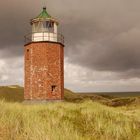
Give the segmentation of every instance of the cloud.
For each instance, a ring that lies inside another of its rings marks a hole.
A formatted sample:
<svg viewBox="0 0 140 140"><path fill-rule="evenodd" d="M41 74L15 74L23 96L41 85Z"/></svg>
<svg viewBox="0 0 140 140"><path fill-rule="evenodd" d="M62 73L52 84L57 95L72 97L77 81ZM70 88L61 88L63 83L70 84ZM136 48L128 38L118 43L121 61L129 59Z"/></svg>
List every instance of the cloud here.
<svg viewBox="0 0 140 140"><path fill-rule="evenodd" d="M107 91L105 92L124 91L139 91L140 78L130 78L128 79L124 78L120 78L118 75L118 73L112 72L107 72L92 70L87 68L83 68L82 66L69 63L68 58L66 58L65 61L65 86L66 88L70 88L71 90L79 92L79 91L84 92L103 92Z"/></svg>
<svg viewBox="0 0 140 140"><path fill-rule="evenodd" d="M59 20L60 24L60 31L62 31L65 37L65 57L69 59L67 63L80 67L86 71L91 70L89 71L97 72L92 80L86 73L87 81L94 81L98 80L98 74L103 75L99 81L104 81L104 77L110 81L114 79L119 81L121 79L132 79L139 78L140 62L140 39L139 41L140 33L140 17L139 15L140 11L139 4L140 6L140 1L136 0L130 1L132 0L85 0L68 1L64 0L52 0L46 2L48 11L51 15ZM22 59L24 50L24 35L31 32L31 28L29 22L30 19L37 16L40 12L43 4L41 1L27 0L22 1L16 0L6 0L0 2L0 10L1 8L0 17L1 20L0 25L0 60L6 63L5 65L5 69L12 67L10 59L16 61L16 57L17 58ZM21 63L19 67L20 60L18 63L14 62L13 69L23 69L23 63ZM3 79L8 79L12 81L10 76L11 72L7 72L10 74L6 78L5 73L1 73ZM79 73L75 73L78 74L72 77L80 80L76 82L80 82L81 78L77 77ZM107 72L111 74L110 76L107 76ZM22 73L16 72L20 75Z"/></svg>
<svg viewBox="0 0 140 140"><path fill-rule="evenodd" d="M14 85L12 84L16 85L15 84L19 85L19 84L23 86L23 77L24 79L23 74L23 58L21 57L14 57L16 58L12 58L4 60L0 60L0 85Z"/></svg>

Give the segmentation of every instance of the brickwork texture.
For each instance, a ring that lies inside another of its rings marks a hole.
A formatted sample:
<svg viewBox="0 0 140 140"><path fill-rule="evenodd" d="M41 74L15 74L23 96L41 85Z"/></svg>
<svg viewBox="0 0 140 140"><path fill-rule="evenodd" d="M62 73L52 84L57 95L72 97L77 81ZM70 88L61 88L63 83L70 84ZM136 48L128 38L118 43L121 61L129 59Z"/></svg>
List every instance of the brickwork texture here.
<svg viewBox="0 0 140 140"><path fill-rule="evenodd" d="M58 43L50 42L35 42L33 43L32 43L25 45L25 58L24 56L25 62L25 80L24 87L25 85L24 94L24 99L27 100L62 100L64 96L64 46Z"/></svg>

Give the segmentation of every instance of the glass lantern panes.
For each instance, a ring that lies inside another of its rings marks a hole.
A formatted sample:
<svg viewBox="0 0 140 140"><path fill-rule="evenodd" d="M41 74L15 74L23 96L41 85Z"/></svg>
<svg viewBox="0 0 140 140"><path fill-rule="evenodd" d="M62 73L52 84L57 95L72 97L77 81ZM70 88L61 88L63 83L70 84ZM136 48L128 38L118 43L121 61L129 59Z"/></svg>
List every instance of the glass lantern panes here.
<svg viewBox="0 0 140 140"><path fill-rule="evenodd" d="M49 32L52 33L54 32L54 22L50 21L46 21L46 27Z"/></svg>

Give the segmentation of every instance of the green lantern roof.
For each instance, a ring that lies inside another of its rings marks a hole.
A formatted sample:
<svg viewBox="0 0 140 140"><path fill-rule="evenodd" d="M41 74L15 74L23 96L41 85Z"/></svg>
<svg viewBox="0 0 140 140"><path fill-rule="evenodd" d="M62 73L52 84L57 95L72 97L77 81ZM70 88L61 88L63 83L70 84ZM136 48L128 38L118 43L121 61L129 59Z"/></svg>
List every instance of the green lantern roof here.
<svg viewBox="0 0 140 140"><path fill-rule="evenodd" d="M38 19L38 18L40 19L44 18L43 19L47 18L51 18L51 17L46 10L46 6L45 8L44 6L43 11L39 14L40 15L35 18Z"/></svg>
<svg viewBox="0 0 140 140"><path fill-rule="evenodd" d="M44 20L50 20L56 22L58 24L59 24L58 21L48 14L47 9L46 11L46 7L44 7L43 10L36 18L32 19L31 20L31 24L34 24L32 23L37 22L41 20L41 21Z"/></svg>

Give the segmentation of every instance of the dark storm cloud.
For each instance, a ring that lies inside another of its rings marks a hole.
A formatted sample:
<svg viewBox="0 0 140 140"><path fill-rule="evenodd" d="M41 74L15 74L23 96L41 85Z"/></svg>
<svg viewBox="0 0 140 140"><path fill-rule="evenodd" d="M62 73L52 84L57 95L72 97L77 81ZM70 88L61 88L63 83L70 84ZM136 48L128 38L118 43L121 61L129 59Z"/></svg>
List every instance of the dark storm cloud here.
<svg viewBox="0 0 140 140"><path fill-rule="evenodd" d="M89 68L94 70L107 71L119 72L122 76L127 77L139 76L139 72L136 76L135 72L140 69L140 17L140 7L139 9L140 2L137 0L85 0L87 1L81 0L72 1L68 0L52 0L47 2L48 12L53 16L58 18L60 22L61 27L60 28L65 36L66 45L65 52L65 56L69 57L69 61ZM23 55L23 46L24 42L23 36L30 31L29 19L30 19L38 15L41 9L42 5L42 1L26 0L12 0L12 3L10 0L0 1L0 10L1 8L0 17L0 48L2 53L0 57L2 58L13 57Z"/></svg>
<svg viewBox="0 0 140 140"><path fill-rule="evenodd" d="M25 34L30 32L29 19L34 15L32 14L36 11L35 7L37 6L37 3L34 3L34 8L33 6L33 1L28 2L27 0L23 1L13 0L14 1L6 0L0 2L0 11L1 9L0 16L0 45L1 53L0 57L3 58L20 56L23 55L24 36Z"/></svg>

